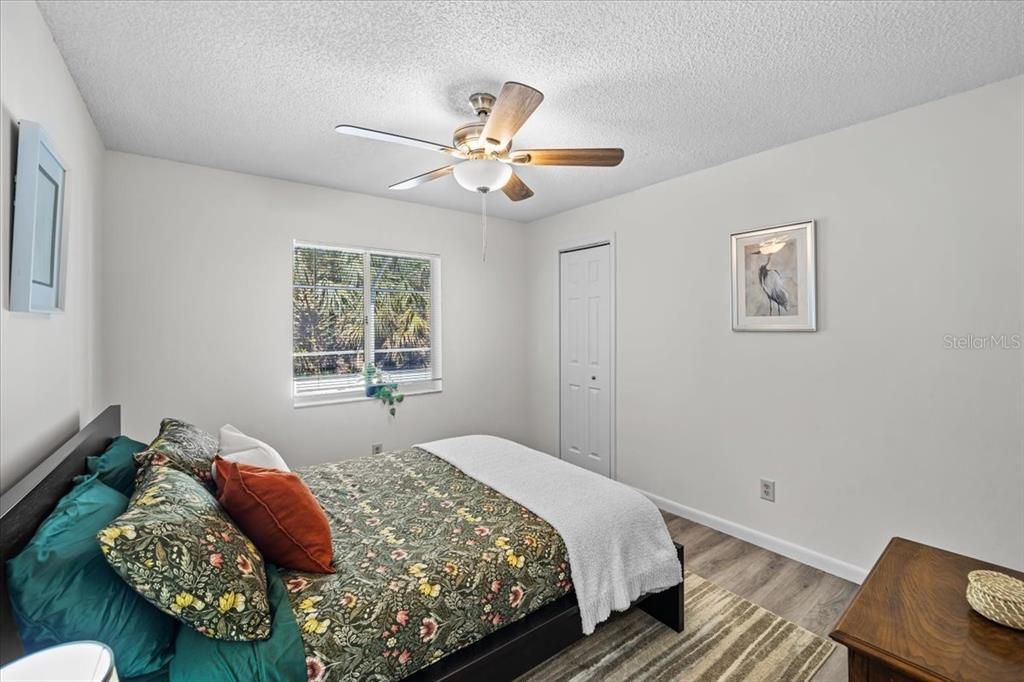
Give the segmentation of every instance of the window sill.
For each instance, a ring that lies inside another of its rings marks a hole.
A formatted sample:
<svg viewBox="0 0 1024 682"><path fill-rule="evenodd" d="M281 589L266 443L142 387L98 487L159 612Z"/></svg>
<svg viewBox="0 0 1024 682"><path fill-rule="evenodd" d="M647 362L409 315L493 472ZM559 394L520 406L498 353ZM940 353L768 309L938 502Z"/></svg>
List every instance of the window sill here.
<svg viewBox="0 0 1024 682"><path fill-rule="evenodd" d="M340 391L332 393L297 396L293 396L293 408L297 409L302 408L336 404L353 403L375 401L379 401L378 397L369 397L365 395L365 389L361 387L357 390L345 391ZM399 386L399 390L405 398L442 392L442 380L418 382L413 385Z"/></svg>

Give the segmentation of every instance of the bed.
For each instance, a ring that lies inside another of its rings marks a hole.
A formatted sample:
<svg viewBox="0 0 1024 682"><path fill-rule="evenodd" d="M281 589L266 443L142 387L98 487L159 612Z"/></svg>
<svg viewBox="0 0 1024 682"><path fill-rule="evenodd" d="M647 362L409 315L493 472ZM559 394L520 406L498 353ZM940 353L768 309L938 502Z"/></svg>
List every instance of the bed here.
<svg viewBox="0 0 1024 682"><path fill-rule="evenodd" d="M329 516L333 532L353 540L335 562L346 569L324 577L281 570L275 627L300 642L307 667L331 666L336 680L357 674L369 679L447 680L514 679L582 637L579 603L572 585L565 544L550 525L527 509L420 448L387 453L384 462L326 464L299 470ZM86 457L100 453L120 432L120 407L112 405L0 498L3 528L0 551L4 562L19 552L83 469ZM640 598L635 604L675 631L683 629L682 584ZM22 652L7 593L5 570L3 575L0 663L16 658ZM447 559L442 577L417 575L419 564L404 553L434 551L442 547ZM480 590L459 592L461 570L487 576L494 598L479 598ZM459 621L443 647L430 647L438 620ZM401 575L390 574L387 561L378 561L381 547L390 548L408 569ZM373 630L355 628L344 617L359 608L373 614ZM399 581L412 581L424 598L423 603L388 588ZM202 648L214 641L199 637L189 659L203 661ZM484 570L472 563L493 551L495 558ZM374 490L405 490L409 493L383 496L364 493ZM468 515L470 523L453 523L450 518ZM681 568L684 548L675 546ZM408 509L409 500L420 500L415 510ZM517 551L506 557L510 541ZM311 604L321 605L311 619ZM347 647L330 646L343 641Z"/></svg>

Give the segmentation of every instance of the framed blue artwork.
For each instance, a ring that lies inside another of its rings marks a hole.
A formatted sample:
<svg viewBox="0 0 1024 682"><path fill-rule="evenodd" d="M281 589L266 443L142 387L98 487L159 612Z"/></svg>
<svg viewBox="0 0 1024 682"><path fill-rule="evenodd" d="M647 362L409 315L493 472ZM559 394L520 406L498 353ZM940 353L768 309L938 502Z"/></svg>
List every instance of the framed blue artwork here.
<svg viewBox="0 0 1024 682"><path fill-rule="evenodd" d="M18 154L15 181L11 258L10 309L19 312L49 313L60 312L62 305L61 287L62 283L63 213L66 171L46 133L39 124L22 119L19 123Z"/></svg>

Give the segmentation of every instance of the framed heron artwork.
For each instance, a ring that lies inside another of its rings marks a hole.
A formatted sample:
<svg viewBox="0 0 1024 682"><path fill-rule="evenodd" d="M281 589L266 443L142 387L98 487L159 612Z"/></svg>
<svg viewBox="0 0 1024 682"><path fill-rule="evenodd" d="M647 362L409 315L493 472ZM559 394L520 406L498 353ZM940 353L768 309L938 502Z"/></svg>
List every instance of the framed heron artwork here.
<svg viewBox="0 0 1024 682"><path fill-rule="evenodd" d="M799 222L732 234L732 327L734 331L816 331L816 286L815 221L807 220Z"/></svg>

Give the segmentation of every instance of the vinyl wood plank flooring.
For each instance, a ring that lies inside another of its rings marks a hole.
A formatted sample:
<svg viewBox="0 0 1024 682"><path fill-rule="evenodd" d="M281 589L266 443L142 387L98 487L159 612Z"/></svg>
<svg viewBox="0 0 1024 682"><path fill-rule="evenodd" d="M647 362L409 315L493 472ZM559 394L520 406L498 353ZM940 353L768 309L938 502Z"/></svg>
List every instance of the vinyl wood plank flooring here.
<svg viewBox="0 0 1024 682"><path fill-rule="evenodd" d="M685 547L685 568L754 603L825 638L856 592L857 585L689 520L662 512L673 539ZM847 653L844 647L839 645L814 678L814 682L845 682L847 678Z"/></svg>

